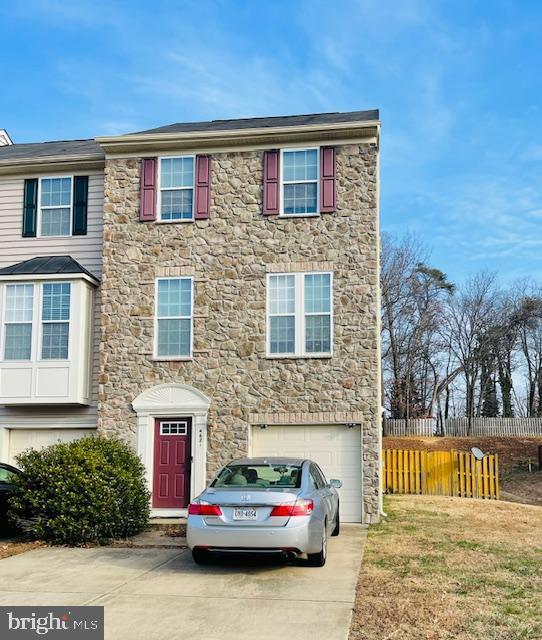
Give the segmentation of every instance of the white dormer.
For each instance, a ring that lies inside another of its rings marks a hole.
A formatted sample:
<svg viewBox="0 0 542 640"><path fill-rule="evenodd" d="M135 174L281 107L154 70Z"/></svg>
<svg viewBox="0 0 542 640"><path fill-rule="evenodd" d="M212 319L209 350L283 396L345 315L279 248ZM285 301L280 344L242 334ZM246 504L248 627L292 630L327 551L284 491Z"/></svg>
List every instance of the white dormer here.
<svg viewBox="0 0 542 640"><path fill-rule="evenodd" d="M35 405L68 404L89 405L91 396L92 336L92 322L95 290L99 281L69 256L35 258L0 270L0 405Z"/></svg>

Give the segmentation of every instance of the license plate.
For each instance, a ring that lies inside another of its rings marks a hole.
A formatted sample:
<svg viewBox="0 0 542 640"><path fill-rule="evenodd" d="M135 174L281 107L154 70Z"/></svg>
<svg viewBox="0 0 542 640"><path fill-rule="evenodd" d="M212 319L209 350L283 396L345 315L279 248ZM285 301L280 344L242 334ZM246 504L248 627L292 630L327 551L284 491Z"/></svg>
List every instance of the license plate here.
<svg viewBox="0 0 542 640"><path fill-rule="evenodd" d="M234 520L255 520L257 517L257 512L255 508L234 508L233 517Z"/></svg>

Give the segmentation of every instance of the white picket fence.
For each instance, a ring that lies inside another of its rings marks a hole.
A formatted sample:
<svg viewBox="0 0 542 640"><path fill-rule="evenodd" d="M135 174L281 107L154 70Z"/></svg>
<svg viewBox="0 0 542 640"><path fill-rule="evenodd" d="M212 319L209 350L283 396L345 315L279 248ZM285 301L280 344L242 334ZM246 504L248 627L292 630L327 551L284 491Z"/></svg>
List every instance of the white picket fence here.
<svg viewBox="0 0 542 640"><path fill-rule="evenodd" d="M469 418L449 418L444 421L444 436L464 437L468 436L483 437L497 436L495 437L513 436L542 437L542 418L471 418L469 431ZM387 419L383 420L383 432L385 436L430 436L437 435L437 420L433 418L419 418L406 420L402 419Z"/></svg>

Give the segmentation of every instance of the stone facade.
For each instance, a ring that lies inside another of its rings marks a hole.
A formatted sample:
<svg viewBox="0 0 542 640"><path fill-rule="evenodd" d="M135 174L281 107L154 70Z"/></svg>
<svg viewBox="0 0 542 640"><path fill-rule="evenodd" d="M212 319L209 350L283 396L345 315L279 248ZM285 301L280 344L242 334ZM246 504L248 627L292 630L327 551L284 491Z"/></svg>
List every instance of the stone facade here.
<svg viewBox="0 0 542 640"><path fill-rule="evenodd" d="M212 154L212 179L210 219L173 224L139 222L140 159L106 159L99 404L99 430L135 442L136 415L130 403L143 390L161 383L179 382L192 385L212 399L208 428L208 474L233 457L247 454L249 428L262 414L309 425L316 415L334 421L353 417L363 425L364 508L367 522L377 522L379 512L380 425L378 323L378 180L376 144L346 144L336 147L337 212L314 217L288 218L262 215L262 151L225 152ZM332 358L266 358L266 273L273 270L306 271L324 264L334 273L334 353ZM194 274L194 353L191 361L160 361L153 359L154 286L156 276Z"/></svg>

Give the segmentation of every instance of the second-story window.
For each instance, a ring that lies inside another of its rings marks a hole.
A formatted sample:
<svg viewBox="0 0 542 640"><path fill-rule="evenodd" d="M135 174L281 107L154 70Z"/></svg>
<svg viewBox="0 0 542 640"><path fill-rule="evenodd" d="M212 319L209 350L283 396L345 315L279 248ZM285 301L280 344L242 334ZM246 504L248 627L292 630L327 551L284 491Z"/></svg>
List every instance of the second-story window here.
<svg viewBox="0 0 542 640"><path fill-rule="evenodd" d="M282 150L282 189L281 198L282 204L281 211L282 215L313 215L318 213L318 186L319 180L318 155L318 148L306 149Z"/></svg>
<svg viewBox="0 0 542 640"><path fill-rule="evenodd" d="M193 306L193 282L191 276L181 278L158 278L156 284L156 311L155 334L155 358L174 359L190 358L192 354L192 328Z"/></svg>
<svg viewBox="0 0 542 640"><path fill-rule="evenodd" d="M10 284L5 287L4 335L4 360L30 360L32 353L32 332L34 297L34 286L30 284Z"/></svg>
<svg viewBox="0 0 542 640"><path fill-rule="evenodd" d="M40 183L39 206L39 235L44 237L53 236L69 236L71 232L72 208L72 177L56 177L54 178L41 178Z"/></svg>
<svg viewBox="0 0 542 640"><path fill-rule="evenodd" d="M71 287L69 283L48 283L43 285L42 306L42 338L41 359L68 359Z"/></svg>
<svg viewBox="0 0 542 640"><path fill-rule="evenodd" d="M269 274L267 285L267 352L269 356L292 356L296 357L329 356L332 352L332 273L303 273Z"/></svg>
<svg viewBox="0 0 542 640"><path fill-rule="evenodd" d="M159 181L159 220L169 222L193 219L194 203L194 167L195 159L192 155L183 157L160 158Z"/></svg>
<svg viewBox="0 0 542 640"><path fill-rule="evenodd" d="M7 361L16 360L67 360L69 356L69 345L71 310L71 284L64 282L54 282L39 284L26 283L16 284L6 284L5 289L5 297L3 327L3 359Z"/></svg>

